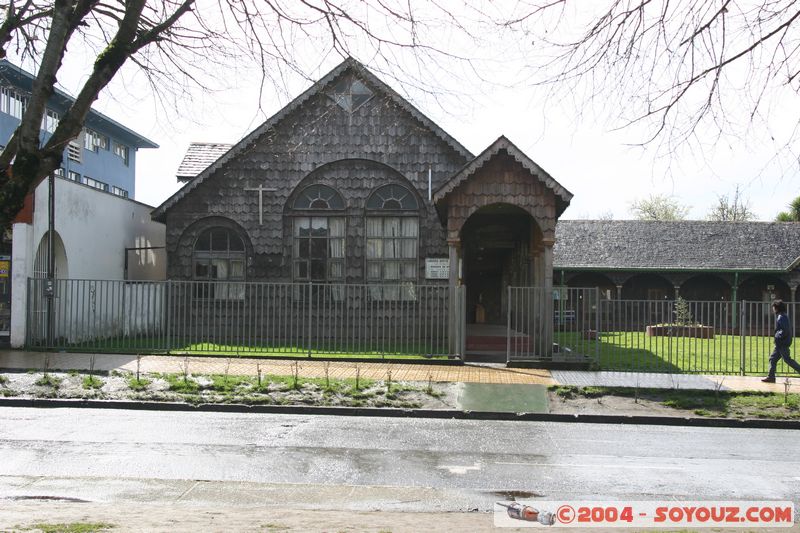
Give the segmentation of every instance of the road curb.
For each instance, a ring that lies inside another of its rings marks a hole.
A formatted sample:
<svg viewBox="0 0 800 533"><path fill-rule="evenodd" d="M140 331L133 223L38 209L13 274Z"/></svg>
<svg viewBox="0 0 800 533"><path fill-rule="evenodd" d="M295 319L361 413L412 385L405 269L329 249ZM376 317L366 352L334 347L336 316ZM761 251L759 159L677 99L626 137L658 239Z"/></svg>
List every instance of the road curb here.
<svg viewBox="0 0 800 533"><path fill-rule="evenodd" d="M192 404L173 402L147 402L116 400L0 398L0 406L10 407L115 409L157 411L243 413L323 415L349 416L475 420L524 421L611 424L737 428L783 429L800 430L800 421L792 420L703 418L627 415L565 414L446 410L394 408L334 407L267 405L222 404Z"/></svg>

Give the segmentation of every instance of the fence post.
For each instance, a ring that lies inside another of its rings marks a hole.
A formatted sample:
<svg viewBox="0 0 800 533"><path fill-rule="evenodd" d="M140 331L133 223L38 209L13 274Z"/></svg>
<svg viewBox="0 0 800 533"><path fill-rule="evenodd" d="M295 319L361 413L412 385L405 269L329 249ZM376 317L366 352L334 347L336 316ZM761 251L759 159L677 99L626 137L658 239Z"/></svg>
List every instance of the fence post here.
<svg viewBox="0 0 800 533"><path fill-rule="evenodd" d="M171 328L172 324L171 307L171 281L167 280L165 284L166 296L165 294L166 306L164 310L166 314L166 351L168 355L171 350Z"/></svg>
<svg viewBox="0 0 800 533"><path fill-rule="evenodd" d="M512 316L511 314L512 306L511 302L512 294L512 287L509 285L507 288L508 293L507 302L507 330L506 334L507 336L507 365L510 363L511 347Z"/></svg>
<svg viewBox="0 0 800 533"><path fill-rule="evenodd" d="M741 314L739 324L740 355L740 375L744 376L745 372L745 327L746 309L748 306L746 301L742 301L741 310L740 309Z"/></svg>
<svg viewBox="0 0 800 533"><path fill-rule="evenodd" d="M309 280L308 287L307 299L308 305L308 311L307 320L308 324L307 335L307 354L310 359L312 352L312 344L311 340L312 332L312 282Z"/></svg>
<svg viewBox="0 0 800 533"><path fill-rule="evenodd" d="M603 302L600 298L599 287L595 287L596 308L595 321L595 363L598 369L603 370L600 367L600 353L601 331L600 331L602 307Z"/></svg>

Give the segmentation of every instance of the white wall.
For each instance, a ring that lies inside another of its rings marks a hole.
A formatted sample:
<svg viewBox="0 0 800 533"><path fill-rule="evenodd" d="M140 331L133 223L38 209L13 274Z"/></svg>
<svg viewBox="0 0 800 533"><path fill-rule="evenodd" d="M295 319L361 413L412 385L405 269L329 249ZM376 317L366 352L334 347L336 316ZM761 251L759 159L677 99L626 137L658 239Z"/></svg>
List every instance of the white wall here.
<svg viewBox="0 0 800 533"><path fill-rule="evenodd" d="M163 247L165 243L165 226L151 220L150 213L153 207L107 193L64 179L55 179L55 230L60 236L65 248L68 276L73 279L122 280L125 276L125 248ZM12 250L12 307L11 344L16 347L23 346L25 338L27 300L27 279L32 276L36 250L48 227L48 183L45 179L35 190L33 224L14 224ZM130 279L164 280L166 275L166 254L161 250L128 253Z"/></svg>
<svg viewBox="0 0 800 533"><path fill-rule="evenodd" d="M163 224L151 220L150 215L153 207L107 193L64 179L56 179L55 230L61 237L66 251L69 277L75 279L124 279L125 248L140 247L163 247L165 243L165 228ZM34 250L48 229L47 209L48 205L47 181L45 180L37 188L35 196L33 230ZM152 261L152 272L148 279L165 279L166 271L165 254L149 254Z"/></svg>

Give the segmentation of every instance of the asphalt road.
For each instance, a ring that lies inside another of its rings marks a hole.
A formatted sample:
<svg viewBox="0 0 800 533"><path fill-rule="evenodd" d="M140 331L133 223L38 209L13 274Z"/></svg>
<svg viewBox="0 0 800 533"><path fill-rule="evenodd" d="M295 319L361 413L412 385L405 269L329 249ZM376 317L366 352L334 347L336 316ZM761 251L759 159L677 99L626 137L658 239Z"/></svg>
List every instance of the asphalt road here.
<svg viewBox="0 0 800 533"><path fill-rule="evenodd" d="M70 409L0 408L0 497L32 495L83 499L136 498L136 491L158 498L158 491L189 491L180 483L215 483L242 486L294 487L298 500L314 500L314 495L297 487L311 487L341 496L340 486L369 498L371 505L383 495L399 509L407 497L409 510L437 510L491 509L492 503L510 494L519 497L540 496L549 499L782 499L800 502L800 464L798 431L528 422L509 422L387 418ZM428 496L413 498L415 490ZM358 509L358 497L349 504ZM380 489L357 490L366 486Z"/></svg>

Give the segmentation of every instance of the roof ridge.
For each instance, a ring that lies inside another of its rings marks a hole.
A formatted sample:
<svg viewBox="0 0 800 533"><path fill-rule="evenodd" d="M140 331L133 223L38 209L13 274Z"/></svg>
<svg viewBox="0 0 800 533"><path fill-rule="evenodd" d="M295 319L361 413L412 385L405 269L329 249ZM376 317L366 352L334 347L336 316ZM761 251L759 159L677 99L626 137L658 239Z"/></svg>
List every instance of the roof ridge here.
<svg viewBox="0 0 800 533"><path fill-rule="evenodd" d="M371 83L375 85L415 119L419 121L433 133L466 159L474 157L468 150L440 127L358 61L349 55L339 64L266 120L260 125L231 146L228 151L196 176L191 179L182 187L167 199L150 214L153 219L158 220L164 216L165 212L192 190L196 187L221 166L225 164L233 157L238 155L277 125L282 120L313 96L322 90L350 68L363 75Z"/></svg>

